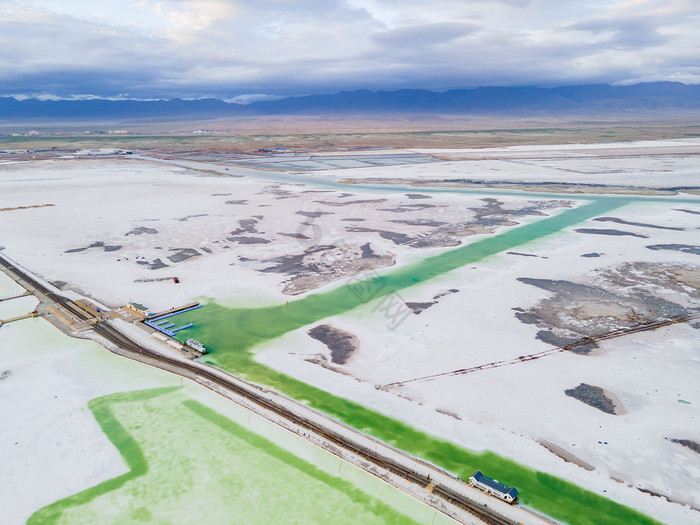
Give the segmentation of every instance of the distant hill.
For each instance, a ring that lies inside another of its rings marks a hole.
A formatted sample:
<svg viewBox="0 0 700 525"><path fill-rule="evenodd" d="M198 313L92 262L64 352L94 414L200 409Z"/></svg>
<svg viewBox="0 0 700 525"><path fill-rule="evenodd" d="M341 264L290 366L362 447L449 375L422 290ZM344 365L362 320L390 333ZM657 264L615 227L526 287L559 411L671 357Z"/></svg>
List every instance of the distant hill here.
<svg viewBox="0 0 700 525"><path fill-rule="evenodd" d="M82 120L121 119L130 120L148 118L167 118L189 116L197 116L208 117L224 114L235 114L237 110L244 110L245 106L231 104L215 99L206 99L189 101L177 99L154 101L122 100L113 101L100 99L80 101L61 100L57 101L44 101L33 99L18 101L13 98L0 98L0 120L54 119L67 120Z"/></svg>
<svg viewBox="0 0 700 525"><path fill-rule="evenodd" d="M217 99L142 101L129 100L123 101L98 100L78 101L43 101L30 99L21 101L10 98L0 98L0 120L27 120L34 119L81 120L200 118L210 118L243 115L277 115L427 113L460 114L575 114L675 109L700 109L700 86L669 82L654 82L627 86L589 85L549 88L527 87L487 87L436 92L418 89L382 91L356 90L332 94L291 97L274 101L261 101L246 105L227 103Z"/></svg>

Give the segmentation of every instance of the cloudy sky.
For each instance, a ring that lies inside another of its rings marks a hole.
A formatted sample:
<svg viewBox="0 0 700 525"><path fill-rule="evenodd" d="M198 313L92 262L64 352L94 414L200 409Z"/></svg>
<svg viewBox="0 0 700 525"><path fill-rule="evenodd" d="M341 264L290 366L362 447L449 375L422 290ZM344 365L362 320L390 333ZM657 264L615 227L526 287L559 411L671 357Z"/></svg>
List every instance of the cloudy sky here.
<svg viewBox="0 0 700 525"><path fill-rule="evenodd" d="M438 90L482 86L535 85L544 87L588 83L630 83L660 80L700 83L700 1L694 0L168 0L0 0L0 95L76 97L193 98L209 96L240 101L255 95L289 95L332 92L362 88L374 89L423 88Z"/></svg>

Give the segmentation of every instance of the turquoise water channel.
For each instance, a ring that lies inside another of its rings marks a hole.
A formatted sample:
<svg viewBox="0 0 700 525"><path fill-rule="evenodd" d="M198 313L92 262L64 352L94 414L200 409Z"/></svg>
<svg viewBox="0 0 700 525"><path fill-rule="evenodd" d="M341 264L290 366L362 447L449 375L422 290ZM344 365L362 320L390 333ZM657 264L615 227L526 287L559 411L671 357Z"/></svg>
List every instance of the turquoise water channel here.
<svg viewBox="0 0 700 525"><path fill-rule="evenodd" d="M182 315L182 321L195 323L195 328L178 333L180 338L195 337L211 349L210 362L231 373L277 390L389 444L433 463L465 479L478 468L520 489L521 501L563 522L576 524L626 523L647 524L655 521L635 511L545 473L537 472L491 452L474 453L453 443L416 430L410 425L292 378L256 361L253 349L265 342L322 319L347 312L374 300L380 300L396 292L505 251L555 233L581 222L625 205L635 199L622 197L602 197L553 216L488 237L392 271L349 282L330 291L315 294L283 304L259 308L230 308L213 302L201 309Z"/></svg>

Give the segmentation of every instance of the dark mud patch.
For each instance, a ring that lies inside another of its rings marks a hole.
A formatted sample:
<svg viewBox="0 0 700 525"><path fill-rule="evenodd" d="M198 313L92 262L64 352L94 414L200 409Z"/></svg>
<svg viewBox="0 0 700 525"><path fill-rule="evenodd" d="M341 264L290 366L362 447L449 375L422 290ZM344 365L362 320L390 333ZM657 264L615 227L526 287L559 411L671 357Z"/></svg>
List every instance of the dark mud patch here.
<svg viewBox="0 0 700 525"><path fill-rule="evenodd" d="M523 207L514 209L505 207L505 203L495 198L484 198L480 200L485 204L483 206L470 208L469 209L475 212L478 221L483 222L489 219L496 219L508 224L512 223L512 217L529 216L543 216L545 211L561 208L570 208L573 204L569 201L564 200L544 201L530 201Z"/></svg>
<svg viewBox="0 0 700 525"><path fill-rule="evenodd" d="M447 222L438 221L427 219L395 219L387 221L393 223L404 224L412 226L422 226L437 227L442 226L448 224Z"/></svg>
<svg viewBox="0 0 700 525"><path fill-rule="evenodd" d="M419 203L417 204L404 204L394 208L380 209L380 211L385 211L395 213L404 213L422 210L437 207L436 205L428 204L423 204Z"/></svg>
<svg viewBox="0 0 700 525"><path fill-rule="evenodd" d="M613 236L629 236L641 238L648 238L647 236L631 232L613 229L582 228L575 229L576 233L588 234L600 235Z"/></svg>
<svg viewBox="0 0 700 525"><path fill-rule="evenodd" d="M337 364L345 364L359 348L359 340L355 335L327 324L314 327L307 332L309 336L327 346L331 353L331 362Z"/></svg>
<svg viewBox="0 0 700 525"><path fill-rule="evenodd" d="M402 224L409 226L424 226L432 229L409 234L402 231L391 231L387 229L352 227L347 227L346 231L350 232L373 233L398 245L406 245L416 248L449 247L460 246L462 238L472 235L493 233L498 226L510 226L518 224L513 218L521 216L536 215L544 215L544 211L554 209L571 206L570 201L529 201L519 208L510 209L504 207L505 203L493 198L481 199L483 206L469 208L474 212L475 218L451 224L428 217L423 217L412 219L396 219L387 221L387 223ZM402 213L437 207L431 204L417 203L402 205L397 208L388 208L381 210Z"/></svg>
<svg viewBox="0 0 700 525"><path fill-rule="evenodd" d="M625 263L617 267L600 270L598 274L613 285L621 287L627 290L638 291L642 293L651 293L655 290L670 291L696 299L700 299L700 268L684 265L645 263L639 262L635 263Z"/></svg>
<svg viewBox="0 0 700 525"><path fill-rule="evenodd" d="M310 237L301 233L287 233L279 232L278 234L282 236L294 238L303 240L307 240L311 239Z"/></svg>
<svg viewBox="0 0 700 525"><path fill-rule="evenodd" d="M459 235L445 234L427 234L414 239L408 244L415 248L447 247L459 246L461 243L460 237L479 232L465 232Z"/></svg>
<svg viewBox="0 0 700 525"><path fill-rule="evenodd" d="M449 289L449 290L439 293L434 296L432 301L416 302L406 302L405 305L416 315L420 314L423 311L438 303L438 300L443 297L458 292L458 289Z"/></svg>
<svg viewBox="0 0 700 525"><path fill-rule="evenodd" d="M695 255L700 255L700 246L696 245L676 244L659 244L655 245L650 245L645 247L648 249L658 251L658 250L679 251L677 252L687 253Z"/></svg>
<svg viewBox="0 0 700 525"><path fill-rule="evenodd" d="M519 224L513 220L513 216L538 215L543 215L543 210L571 205L568 201L545 201L529 202L521 208L511 209L504 208L504 203L497 199L487 198L481 199L483 206L471 208L476 218L452 224L429 218L405 219L395 219L386 222L411 226L426 226L434 229L411 235L401 232L357 227L345 229L349 232L377 233L380 237L389 240L398 245L406 245L416 248L426 248L459 246L463 237L479 234L493 233L496 226L512 226ZM436 207L435 205L418 203L402 205L397 208L382 208L382 211L391 211L395 213L402 213Z"/></svg>
<svg viewBox="0 0 700 525"><path fill-rule="evenodd" d="M366 243L360 247L361 251L361 255L362 259L372 259L379 258L382 256L377 254L372 250L371 245L370 243Z"/></svg>
<svg viewBox="0 0 700 525"><path fill-rule="evenodd" d="M516 310L516 318L525 324L532 324L537 325L540 321L540 317L534 313L528 312L521 309L517 309L513 308L513 310Z"/></svg>
<svg viewBox="0 0 700 525"><path fill-rule="evenodd" d="M457 293L460 291L457 289L450 289L448 290L435 295L435 296L432 298L436 300L440 298L451 294Z"/></svg>
<svg viewBox="0 0 700 525"><path fill-rule="evenodd" d="M86 247L80 248L71 249L64 252L65 253L77 253L85 251L89 249L98 248L102 248L106 252L114 252L119 250L124 246L120 245L105 245L102 241L97 241Z"/></svg>
<svg viewBox="0 0 700 525"><path fill-rule="evenodd" d="M172 263L178 263L197 256L201 255L198 251L192 248L172 248L171 251L177 252L167 257Z"/></svg>
<svg viewBox="0 0 700 525"><path fill-rule="evenodd" d="M12 371L8 370L2 370L4 371L0 372L0 381L7 379L12 375Z"/></svg>
<svg viewBox="0 0 700 525"><path fill-rule="evenodd" d="M329 215L333 214L333 212L329 212L315 211L311 212L307 211L296 211L295 214L311 218L318 218L324 215Z"/></svg>
<svg viewBox="0 0 700 525"><path fill-rule="evenodd" d="M435 229L410 237L403 233L379 233L382 237L387 238L398 244L405 244L415 248L434 247L450 247L460 245L463 237L478 234L492 234L497 226L512 226L518 224L514 219L515 217L535 215L545 215L544 211L566 207L571 207L571 202L558 200L552 201L529 201L518 208L506 208L504 202L494 198L483 198L481 206L469 208L476 216L472 219L451 224L447 224L427 218L420 218L413 220L393 220L388 222L417 226L430 226ZM398 208L383 210L403 213L403 212L436 207L435 205L418 203L403 205Z"/></svg>
<svg viewBox="0 0 700 525"><path fill-rule="evenodd" d="M64 288L68 283L67 282L58 280L59 281L51 281L51 284L55 287L60 290L63 290Z"/></svg>
<svg viewBox="0 0 700 525"><path fill-rule="evenodd" d="M536 339L556 347L562 347L579 341L579 339L558 335L549 330L540 330L536 335ZM588 354L593 350L600 347L594 342L574 346L570 351L577 354L586 355Z"/></svg>
<svg viewBox="0 0 700 525"><path fill-rule="evenodd" d="M244 236L237 236L235 237L228 237L227 240L236 243L243 245L264 244L272 242L268 239L260 237Z"/></svg>
<svg viewBox="0 0 700 525"><path fill-rule="evenodd" d="M135 261L139 264L145 266L150 270L156 270L164 268L169 267L169 265L164 263L160 258L157 258L151 262L145 260L141 260Z"/></svg>
<svg viewBox="0 0 700 525"><path fill-rule="evenodd" d="M675 211L679 211L690 214L699 215L700 215L700 211L691 210L685 209L675 209Z"/></svg>
<svg viewBox="0 0 700 525"><path fill-rule="evenodd" d="M642 227L647 228L668 230L679 231L684 231L684 228L676 227L672 227L660 226L646 223L632 222L624 220L619 218L611 217L598 217L593 219L594 221L603 222L609 222L626 225Z"/></svg>
<svg viewBox="0 0 700 525"><path fill-rule="evenodd" d="M211 249L206 247L200 247L200 251L201 250L206 253L210 254L213 253Z"/></svg>
<svg viewBox="0 0 700 525"><path fill-rule="evenodd" d="M695 452L700 454L700 443L689 439L666 438L673 443L686 447Z"/></svg>
<svg viewBox="0 0 700 525"><path fill-rule="evenodd" d="M340 220L342 221L349 222L363 222L367 220L363 218L344 218Z"/></svg>
<svg viewBox="0 0 700 525"><path fill-rule="evenodd" d="M182 222L185 222L192 218L205 217L209 216L207 215L209 214L193 214L195 215L190 215L183 217L175 219Z"/></svg>
<svg viewBox="0 0 700 525"><path fill-rule="evenodd" d="M674 498L672 498L650 489L640 487L636 487L638 491L656 497L663 499L670 503L679 504L683 506L686 506L697 512L700 512L700 509L689 502Z"/></svg>
<svg viewBox="0 0 700 525"><path fill-rule="evenodd" d="M172 281L173 277L162 277L158 278L142 278L134 280L135 283L146 283L155 282Z"/></svg>
<svg viewBox="0 0 700 525"><path fill-rule="evenodd" d="M232 194L230 193L214 193L210 195L216 197L223 196L229 196Z"/></svg>
<svg viewBox="0 0 700 525"><path fill-rule="evenodd" d="M506 252L506 254L521 256L526 257L530 257L548 259L548 257L540 256L535 254L531 254L518 252L508 251L510 252Z"/></svg>
<svg viewBox="0 0 700 525"><path fill-rule="evenodd" d="M690 314L694 309L665 299L672 292L683 294L678 299L691 304L687 299L699 296L700 270L685 267L654 265L647 263L626 263L615 268L598 271L595 278L596 286L561 280L518 278L520 282L548 291L553 294L528 310L517 309L514 314L521 322L541 328L536 337L544 342L559 347L590 337L596 337L614 330L631 328L671 318ZM596 344L584 344L574 347L571 351L586 355L596 348Z"/></svg>
<svg viewBox="0 0 700 525"><path fill-rule="evenodd" d="M595 252L590 253L582 254L581 257L588 258L597 258L602 256L603 254Z"/></svg>
<svg viewBox="0 0 700 525"><path fill-rule="evenodd" d="M365 200L358 200L338 202L334 201L314 201L320 204L337 207L362 204L379 203L386 202L386 199L367 199ZM344 196L348 196L352 194L348 194Z"/></svg>
<svg viewBox="0 0 700 525"><path fill-rule="evenodd" d="M346 231L349 232L377 233L380 237L389 240L395 244L399 245L406 244L412 241L414 237L401 233L375 229L362 227L346 227Z"/></svg>
<svg viewBox="0 0 700 525"><path fill-rule="evenodd" d="M525 206L513 209L505 208L503 202L493 198L484 198L482 206L469 208L475 215L474 219L463 221L453 224L441 224L437 221L421 218L413 221L407 220L403 221L395 220L389 222L401 223L409 225L434 226L434 230L415 236L413 240L407 243L413 247L443 247L458 246L461 242L461 238L472 235L493 233L497 226L512 226L518 224L514 219L515 217L533 215L544 215L544 210L546 210L572 206L569 201L528 201ZM403 206L405 212L417 206L426 207L434 207L433 205L416 204Z"/></svg>
<svg viewBox="0 0 700 525"><path fill-rule="evenodd" d="M262 233L257 230L257 224L260 219L254 217L249 219L243 219L238 221L239 228L230 232L230 236L236 236L245 233Z"/></svg>
<svg viewBox="0 0 700 525"><path fill-rule="evenodd" d="M406 196L410 199L428 199L432 198L431 196L419 193L407 193Z"/></svg>
<svg viewBox="0 0 700 525"><path fill-rule="evenodd" d="M63 253L77 253L85 251L90 248L99 247L105 246L103 245L105 244L101 242L97 242L87 247L77 248L67 250Z"/></svg>
<svg viewBox="0 0 700 525"><path fill-rule="evenodd" d="M263 195L261 194L270 194L275 195L277 199L295 198L299 197L297 194L281 188L279 185L272 185L267 187L257 194Z"/></svg>
<svg viewBox="0 0 700 525"><path fill-rule="evenodd" d="M518 281L551 292L570 296L584 294L596 294L601 292L598 289L592 286L572 282L563 280L537 279L533 278L517 278Z"/></svg>
<svg viewBox="0 0 700 525"><path fill-rule="evenodd" d="M158 232L159 231L153 228L141 227L136 227L130 231L125 234L125 236L133 235L152 234L157 234Z"/></svg>
<svg viewBox="0 0 700 525"><path fill-rule="evenodd" d="M397 245L407 245L415 248L428 247L447 247L459 245L462 242L453 235L449 233L442 233L428 232L422 235L412 236L404 233L357 226L350 226L346 227L346 232L376 233L382 238L390 241Z"/></svg>
<svg viewBox="0 0 700 525"><path fill-rule="evenodd" d="M435 408L436 412L446 415L453 418L457 420L461 420L463 418L460 418L457 414L446 409L439 408Z"/></svg>
<svg viewBox="0 0 700 525"><path fill-rule="evenodd" d="M262 262L275 264L259 270L263 272L285 274L290 276L283 289L283 294L294 295L315 289L327 283L368 270L386 267L394 264L394 256L378 254L373 251L369 243L360 246L345 244L340 246L330 245L316 245L305 249L302 253L286 255Z"/></svg>
<svg viewBox="0 0 700 525"><path fill-rule="evenodd" d="M413 313L417 315L434 305L437 304L437 301L432 301L428 302L406 302L405 304Z"/></svg>
<svg viewBox="0 0 700 525"><path fill-rule="evenodd" d="M239 200L229 200L225 201L225 204L234 205L244 205L248 203L248 200L246 199L241 199Z"/></svg>
<svg viewBox="0 0 700 525"><path fill-rule="evenodd" d="M615 403L608 397L603 389L599 387L582 383L572 389L568 389L564 391L565 394L605 413L615 415L616 411Z"/></svg>
<svg viewBox="0 0 700 525"><path fill-rule="evenodd" d="M261 271L267 273L294 274L300 274L304 269L303 261L305 256L321 251L333 248L329 245L318 245L305 250L303 254L288 255L282 256L271 260L263 261L267 263L272 262L276 264L262 269Z"/></svg>

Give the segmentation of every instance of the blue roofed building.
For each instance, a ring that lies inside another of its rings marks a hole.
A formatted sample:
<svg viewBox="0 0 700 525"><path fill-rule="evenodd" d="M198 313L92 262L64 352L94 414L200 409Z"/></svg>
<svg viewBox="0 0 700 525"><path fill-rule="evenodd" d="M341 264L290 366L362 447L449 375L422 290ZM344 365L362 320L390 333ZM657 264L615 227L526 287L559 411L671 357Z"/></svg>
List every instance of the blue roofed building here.
<svg viewBox="0 0 700 525"><path fill-rule="evenodd" d="M469 479L469 484L487 493L495 496L509 503L513 503L517 499L518 491L515 487L510 487L501 483L496 480L484 475L481 471L476 471Z"/></svg>

